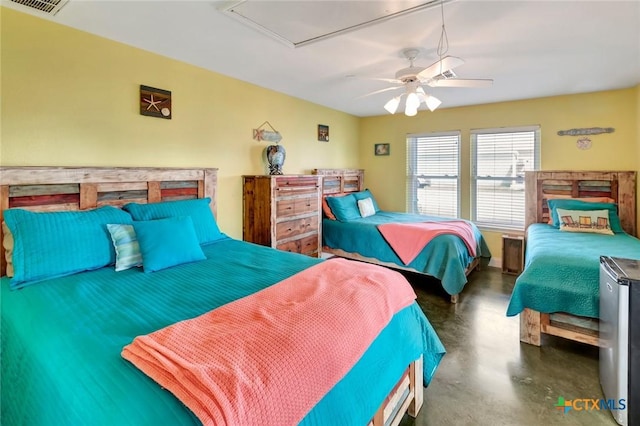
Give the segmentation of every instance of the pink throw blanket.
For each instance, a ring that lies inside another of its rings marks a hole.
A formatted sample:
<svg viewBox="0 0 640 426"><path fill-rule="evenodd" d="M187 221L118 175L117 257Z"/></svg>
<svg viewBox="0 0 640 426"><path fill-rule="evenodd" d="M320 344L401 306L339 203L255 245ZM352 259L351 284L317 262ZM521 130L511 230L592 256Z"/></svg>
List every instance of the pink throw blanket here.
<svg viewBox="0 0 640 426"><path fill-rule="evenodd" d="M446 234L452 234L457 236L463 240L471 256L475 257L477 244L473 229L469 223L462 221L443 221L441 222L399 223L393 223L378 225L379 230L388 243L405 265L410 264L426 245L434 238L439 235Z"/></svg>
<svg viewBox="0 0 640 426"><path fill-rule="evenodd" d="M412 303L416 296L408 282L398 273L378 266L338 259L332 259L318 264L261 291L230 303L198 317L177 323L147 335L136 337L132 343L123 348L122 356L180 399L206 425L296 425L334 385L345 376L395 314Z"/></svg>

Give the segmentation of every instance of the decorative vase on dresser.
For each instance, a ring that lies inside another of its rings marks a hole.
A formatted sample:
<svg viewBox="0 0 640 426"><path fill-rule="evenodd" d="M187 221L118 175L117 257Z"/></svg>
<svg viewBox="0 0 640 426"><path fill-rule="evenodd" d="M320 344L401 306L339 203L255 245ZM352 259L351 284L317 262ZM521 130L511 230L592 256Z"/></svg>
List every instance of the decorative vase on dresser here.
<svg viewBox="0 0 640 426"><path fill-rule="evenodd" d="M270 145L265 148L265 154L267 161L270 175L282 175L283 171L282 169L286 156L286 151L282 145L274 144L276 145Z"/></svg>
<svg viewBox="0 0 640 426"><path fill-rule="evenodd" d="M243 177L243 240L287 251L300 253L318 258L321 254L321 210L322 176L314 175L252 175Z"/></svg>

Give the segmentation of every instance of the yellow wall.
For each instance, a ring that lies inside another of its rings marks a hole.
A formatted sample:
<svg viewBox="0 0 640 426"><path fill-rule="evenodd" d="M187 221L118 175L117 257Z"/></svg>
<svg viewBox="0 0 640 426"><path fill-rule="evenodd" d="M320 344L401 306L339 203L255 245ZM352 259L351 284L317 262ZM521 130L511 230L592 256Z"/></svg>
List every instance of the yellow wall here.
<svg viewBox="0 0 640 426"><path fill-rule="evenodd" d="M388 115L361 119L141 50L5 8L0 7L1 76L0 81L0 165L17 165L220 167L218 223L232 237L241 237L241 174L265 174L262 152L266 144L252 140L252 129L267 120L282 133L287 155L284 170L288 173L306 173L317 167L360 167L366 169L366 182L384 209L403 210L405 206L405 134L454 130L462 131L462 192L461 211L464 217L470 216L470 129L539 124L542 129L542 169L628 169L640 171L640 85L630 89L456 108L442 108L434 112L422 111L415 117ZM172 90L173 118L169 120L140 116L138 109L139 84ZM615 128L615 133L592 136L593 147L585 152L574 147L576 138L556 135L557 130L594 126ZM484 232L495 257L500 258L500 233ZM317 142L317 124L329 124L331 143ZM373 156L373 145L380 142L391 143L391 156Z"/></svg>
<svg viewBox="0 0 640 426"><path fill-rule="evenodd" d="M406 203L405 189L406 134L459 130L461 134L461 216L470 218L470 129L541 125L541 169L606 170L638 170L640 163L637 147L640 143L638 125L639 88L553 97L467 107L438 109L434 112L420 111L416 117L410 117L400 114L363 118L360 124L361 140L360 146L361 166L367 170L367 184L373 191L382 208L392 210L403 210ZM591 136L593 143L590 150L578 150L575 143L578 137L558 136L556 131L583 127L614 127L615 133ZM501 233L483 231L495 258L501 258ZM391 156L373 156L374 143L391 143ZM444 105L447 97L442 96Z"/></svg>
<svg viewBox="0 0 640 426"><path fill-rule="evenodd" d="M240 238L242 234L241 174L266 174L261 152L268 143L253 141L251 131L267 119L283 136L282 145L287 149L284 173L307 173L318 167L357 167L359 129L356 117L255 86L196 67L5 8L0 8L2 75L0 165L130 166L219 167L218 220L222 229L231 236ZM138 100L140 84L170 90L172 94L173 118L169 120L139 115ZM317 142L317 124L330 125L330 143Z"/></svg>

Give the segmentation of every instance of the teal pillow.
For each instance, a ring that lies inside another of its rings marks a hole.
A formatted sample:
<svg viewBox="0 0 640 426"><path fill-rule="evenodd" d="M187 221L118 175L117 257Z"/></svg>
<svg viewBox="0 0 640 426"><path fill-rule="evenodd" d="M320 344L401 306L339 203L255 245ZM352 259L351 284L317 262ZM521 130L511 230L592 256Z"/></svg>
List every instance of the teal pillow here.
<svg viewBox="0 0 640 426"><path fill-rule="evenodd" d="M184 200L144 204L130 203L123 206L123 209L129 212L135 221L145 221L173 217L190 216L200 244L205 244L210 243L225 237L220 231L209 206L212 199L208 198Z"/></svg>
<svg viewBox="0 0 640 426"><path fill-rule="evenodd" d="M593 210L609 210L609 221L611 229L614 233L619 233L624 232L617 211L617 205L613 203L597 203L580 201L579 199L549 199L547 201L553 222L554 227L559 228L560 222L557 212L558 208L566 210L580 210L584 211Z"/></svg>
<svg viewBox="0 0 640 426"><path fill-rule="evenodd" d="M138 241L142 255L143 269L145 273L157 271L182 264L207 259L200 246L191 216L183 216L147 221L134 221L133 225Z"/></svg>
<svg viewBox="0 0 640 426"><path fill-rule="evenodd" d="M116 254L115 271L121 271L135 267L142 266L142 259L138 241L134 229L132 225L128 224L106 224L112 240Z"/></svg>
<svg viewBox="0 0 640 426"><path fill-rule="evenodd" d="M9 209L4 212L4 219L14 239L14 246L12 258L14 275L10 282L11 289L17 289L50 278L101 268L115 262L115 252L106 224L111 223L132 223L132 218L128 213L114 207L106 206L94 210L82 211L47 212L33 212L21 209Z"/></svg>
<svg viewBox="0 0 640 426"><path fill-rule="evenodd" d="M348 194L348 195L336 197L326 197L327 202L333 214L335 215L336 219L342 222L346 222L352 220L361 218L360 212L358 207L356 197L352 194Z"/></svg>
<svg viewBox="0 0 640 426"><path fill-rule="evenodd" d="M379 205L371 193L369 189L366 189L363 191L353 193L356 199L356 204L358 200L362 200L367 198L371 198L374 208L376 213L380 211Z"/></svg>

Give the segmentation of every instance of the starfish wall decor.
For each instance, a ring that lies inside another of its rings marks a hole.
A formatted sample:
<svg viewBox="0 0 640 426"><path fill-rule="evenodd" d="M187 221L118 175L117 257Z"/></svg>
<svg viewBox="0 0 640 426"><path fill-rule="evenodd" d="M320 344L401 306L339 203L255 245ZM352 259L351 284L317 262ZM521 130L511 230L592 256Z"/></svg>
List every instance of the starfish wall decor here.
<svg viewBox="0 0 640 426"><path fill-rule="evenodd" d="M143 85L140 85L140 114L143 115L167 119L171 119L172 117L171 92L166 90L151 87Z"/></svg>

